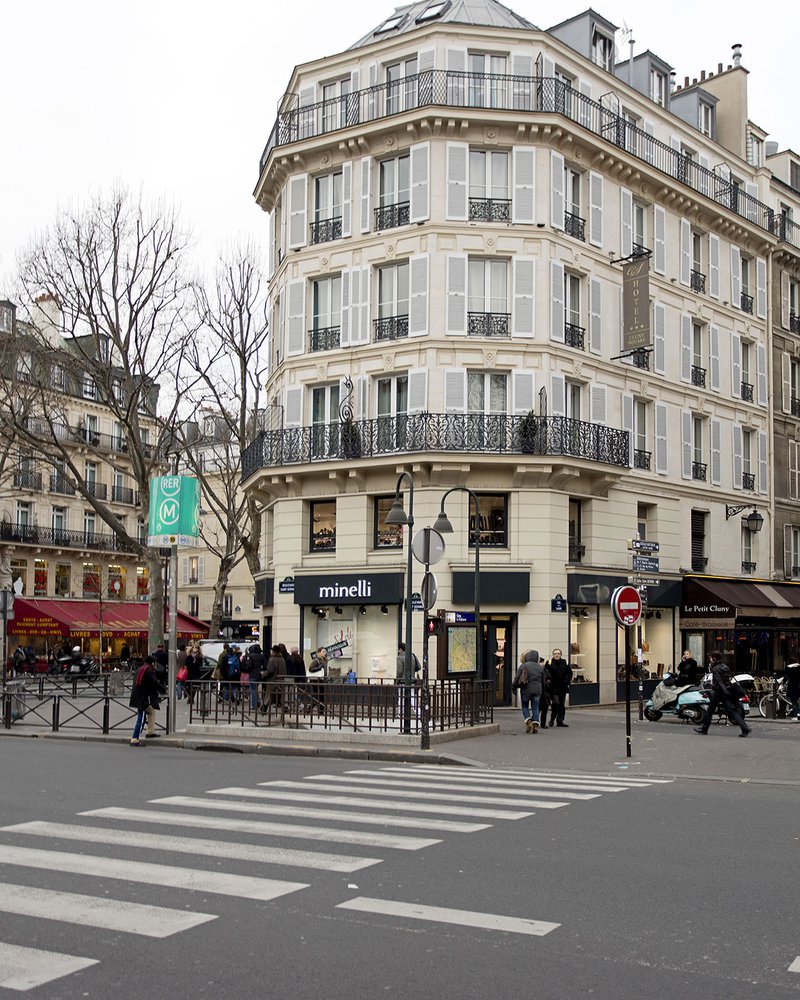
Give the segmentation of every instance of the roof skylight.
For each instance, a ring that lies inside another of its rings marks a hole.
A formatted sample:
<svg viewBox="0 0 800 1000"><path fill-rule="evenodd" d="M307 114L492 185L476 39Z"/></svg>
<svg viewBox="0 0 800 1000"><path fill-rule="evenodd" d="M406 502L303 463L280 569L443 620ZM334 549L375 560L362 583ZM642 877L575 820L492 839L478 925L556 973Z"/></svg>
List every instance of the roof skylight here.
<svg viewBox="0 0 800 1000"><path fill-rule="evenodd" d="M450 5L450 0L433 0L422 12L416 19L416 23L423 23L438 18L447 10Z"/></svg>
<svg viewBox="0 0 800 1000"><path fill-rule="evenodd" d="M375 30L374 34L384 33L400 27L404 21L406 16L405 14L394 14L388 18Z"/></svg>

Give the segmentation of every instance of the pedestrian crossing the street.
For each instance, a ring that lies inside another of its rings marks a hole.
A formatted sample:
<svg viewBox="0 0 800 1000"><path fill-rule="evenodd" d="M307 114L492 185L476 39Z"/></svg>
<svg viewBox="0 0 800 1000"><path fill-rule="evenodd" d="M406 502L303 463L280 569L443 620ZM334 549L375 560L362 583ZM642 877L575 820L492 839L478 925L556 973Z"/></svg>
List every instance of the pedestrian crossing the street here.
<svg viewBox="0 0 800 1000"><path fill-rule="evenodd" d="M453 838L484 833L496 824L525 822L571 806L587 806L601 796L645 789L669 780L559 772L396 764L311 774L299 780L270 780L251 787L232 786L209 789L201 795L166 795L131 809L115 803L78 812L70 823L35 820L0 827L0 912L37 921L51 921L156 938L188 933L218 918L212 899L230 896L247 904L267 903L310 889L318 877L373 869L391 856L434 849ZM495 913L489 914L360 896L336 903L337 912L382 914L393 919L459 925L539 935L553 932L558 924ZM0 990L23 991L90 968L101 960L91 955L72 955L0 941ZM125 885L169 887L171 907L125 899ZM65 891L58 878L76 876L77 891ZM284 868L297 871L300 880L273 878ZM158 863L150 862L151 843L158 843Z"/></svg>

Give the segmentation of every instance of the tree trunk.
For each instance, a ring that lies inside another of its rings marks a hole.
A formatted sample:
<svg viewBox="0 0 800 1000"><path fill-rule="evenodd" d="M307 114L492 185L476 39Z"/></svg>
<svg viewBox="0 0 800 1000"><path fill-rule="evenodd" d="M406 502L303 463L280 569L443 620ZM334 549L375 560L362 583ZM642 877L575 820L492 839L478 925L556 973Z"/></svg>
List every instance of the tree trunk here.
<svg viewBox="0 0 800 1000"><path fill-rule="evenodd" d="M165 604L163 566L163 559L159 554L159 549L148 549L146 558L149 572L148 615L149 651L155 649L158 642L164 641L165 637L164 616Z"/></svg>
<svg viewBox="0 0 800 1000"><path fill-rule="evenodd" d="M221 559L217 578L214 585L211 618L209 628L209 638L216 638L219 632L223 611L224 599L233 561L233 557L226 556Z"/></svg>

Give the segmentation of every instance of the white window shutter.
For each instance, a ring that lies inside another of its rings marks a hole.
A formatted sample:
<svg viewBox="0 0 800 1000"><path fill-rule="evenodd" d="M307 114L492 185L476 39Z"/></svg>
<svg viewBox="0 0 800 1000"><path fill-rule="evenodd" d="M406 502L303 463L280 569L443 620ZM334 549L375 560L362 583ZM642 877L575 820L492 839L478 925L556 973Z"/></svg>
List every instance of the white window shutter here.
<svg viewBox="0 0 800 1000"><path fill-rule="evenodd" d="M668 417L667 404L656 402L654 407L655 411L655 464L657 474L666 475L668 471L668 456L667 441Z"/></svg>
<svg viewBox="0 0 800 1000"><path fill-rule="evenodd" d="M189 557L181 557L181 574L182 584L185 588L189 583Z"/></svg>
<svg viewBox="0 0 800 1000"><path fill-rule="evenodd" d="M554 229L564 230L565 196L564 157L560 154L551 150L551 224Z"/></svg>
<svg viewBox="0 0 800 1000"><path fill-rule="evenodd" d="M418 63L418 73L429 72L435 68L435 57L436 53L435 49L428 49L424 50L420 50L417 57Z"/></svg>
<svg viewBox="0 0 800 1000"><path fill-rule="evenodd" d="M665 210L660 206L654 206L654 271L662 275L666 273L666 223Z"/></svg>
<svg viewBox="0 0 800 1000"><path fill-rule="evenodd" d="M305 294L306 290L304 281L297 281L289 284L288 292L289 306L287 354L293 356L303 354L305 346Z"/></svg>
<svg viewBox="0 0 800 1000"><path fill-rule="evenodd" d="M793 558L792 535L793 526L785 523L783 531L783 547L784 569L784 575L786 579L792 579L794 565Z"/></svg>
<svg viewBox="0 0 800 1000"><path fill-rule="evenodd" d="M739 247L731 245L731 306L737 309L741 309L741 253Z"/></svg>
<svg viewBox="0 0 800 1000"><path fill-rule="evenodd" d="M660 374L665 375L666 336L665 338L666 315L665 306L661 303L654 303L654 372Z"/></svg>
<svg viewBox="0 0 800 1000"><path fill-rule="evenodd" d="M205 556L198 556L198 584L203 584L205 577Z"/></svg>
<svg viewBox="0 0 800 1000"><path fill-rule="evenodd" d="M533 73L533 60L531 56L515 54L512 57L512 72L514 76L531 77Z"/></svg>
<svg viewBox="0 0 800 1000"><path fill-rule="evenodd" d="M429 258L427 254L422 254L411 258L409 262L409 288L410 292L409 315L409 336L420 336L428 333L428 299L429 277Z"/></svg>
<svg viewBox="0 0 800 1000"><path fill-rule="evenodd" d="M756 315L760 318L765 319L767 315L767 274L766 261L762 258L758 258L756 262Z"/></svg>
<svg viewBox="0 0 800 1000"><path fill-rule="evenodd" d="M758 490L761 495L768 493L768 440L766 431L758 431Z"/></svg>
<svg viewBox="0 0 800 1000"><path fill-rule="evenodd" d="M781 384L782 388L781 401L781 408L783 413L789 413L791 410L791 355L787 352L781 353Z"/></svg>
<svg viewBox="0 0 800 1000"><path fill-rule="evenodd" d="M517 223L533 224L535 220L535 147L527 147L515 146L512 151L513 188L512 197L512 222Z"/></svg>
<svg viewBox="0 0 800 1000"><path fill-rule="evenodd" d="M686 219L680 219L680 283L686 286L690 285L691 278L692 248L692 235L690 222Z"/></svg>
<svg viewBox="0 0 800 1000"><path fill-rule="evenodd" d="M369 389L370 379L368 375L360 375L356 381L356 392L355 394L357 403L356 410L356 419L363 421L369 420Z"/></svg>
<svg viewBox="0 0 800 1000"><path fill-rule="evenodd" d="M737 399L741 399L741 338L736 334L731 334L731 395Z"/></svg>
<svg viewBox="0 0 800 1000"><path fill-rule="evenodd" d="M541 106L540 110L550 112L555 111L555 100L554 85L555 65L554 60L541 52L537 60L537 74L543 78L544 84L541 89Z"/></svg>
<svg viewBox="0 0 800 1000"><path fill-rule="evenodd" d="M302 425L303 413L303 386L288 387L285 392L285 411L284 422L286 427L297 427Z"/></svg>
<svg viewBox="0 0 800 1000"><path fill-rule="evenodd" d="M467 269L467 259L465 255L448 255L447 260L447 333L451 335L466 335L466 328L467 324L466 313L467 297L466 293Z"/></svg>
<svg viewBox="0 0 800 1000"><path fill-rule="evenodd" d="M692 415L690 411L685 409L681 411L681 440L682 448L681 452L682 462L681 466L683 479L692 479L692 458L693 454L692 429Z"/></svg>
<svg viewBox="0 0 800 1000"><path fill-rule="evenodd" d="M606 386L595 383L590 384L590 422L596 424L605 425L607 421L607 393Z"/></svg>
<svg viewBox="0 0 800 1000"><path fill-rule="evenodd" d="M360 73L358 68L351 70L350 82L351 96L348 100L355 99L354 96L360 89Z"/></svg>
<svg viewBox="0 0 800 1000"><path fill-rule="evenodd" d="M408 373L408 412L413 413L426 412L427 408L427 382L428 374L427 369L411 369Z"/></svg>
<svg viewBox="0 0 800 1000"><path fill-rule="evenodd" d="M552 373L550 381L549 415L563 417L566 411L566 393L565 378L563 374Z"/></svg>
<svg viewBox="0 0 800 1000"><path fill-rule="evenodd" d="M274 272L276 255L275 252L276 226L276 208L269 214L268 255L268 276L271 277Z"/></svg>
<svg viewBox="0 0 800 1000"><path fill-rule="evenodd" d="M372 159L370 156L366 156L361 159L361 179L360 202L360 229L362 233L366 233L370 231L371 225L371 193Z"/></svg>
<svg viewBox="0 0 800 1000"><path fill-rule="evenodd" d="M370 121L382 115L383 111L380 106L381 91L377 90L378 78L378 66L376 62L369 65L369 87L367 105L367 116Z"/></svg>
<svg viewBox="0 0 800 1000"><path fill-rule="evenodd" d="M462 49L448 48L446 54L446 66L448 71L455 72L466 72L466 50Z"/></svg>
<svg viewBox="0 0 800 1000"><path fill-rule="evenodd" d="M788 271L781 271L781 327L788 330L790 323L790 276Z"/></svg>
<svg viewBox="0 0 800 1000"><path fill-rule="evenodd" d="M643 147L643 156L646 162L652 164L654 160L654 153L655 147L654 143L646 139L642 141ZM653 137L655 130L653 122L644 118L643 123L643 130L648 137Z"/></svg>
<svg viewBox="0 0 800 1000"><path fill-rule="evenodd" d="M633 467L634 435L634 397L630 394L626 393L622 395L622 429L628 433L629 454L628 461L629 466Z"/></svg>
<svg viewBox="0 0 800 1000"><path fill-rule="evenodd" d="M721 485L721 422L717 419L711 419L710 424L710 478L712 485Z"/></svg>
<svg viewBox="0 0 800 1000"><path fill-rule="evenodd" d="M583 80L578 80L578 90L581 96L587 98L587 100L579 100L579 112L578 117L581 125L591 129L592 107L590 103L592 96L591 84L587 81Z"/></svg>
<svg viewBox="0 0 800 1000"><path fill-rule="evenodd" d="M446 220L466 221L468 217L468 175L469 147L467 143L458 143L448 142L446 148L446 181L447 185L446 202Z"/></svg>
<svg viewBox="0 0 800 1000"><path fill-rule="evenodd" d="M445 413L462 413L466 411L466 370L462 368L444 370L444 385Z"/></svg>
<svg viewBox="0 0 800 1000"><path fill-rule="evenodd" d="M307 173L290 177L289 186L290 220L289 225L289 249L297 249L305 246L307 242Z"/></svg>
<svg viewBox="0 0 800 1000"><path fill-rule="evenodd" d="M534 373L527 371L513 371L512 376L513 404L513 414L518 415L523 415L533 410L535 401Z"/></svg>
<svg viewBox="0 0 800 1000"><path fill-rule="evenodd" d="M360 310L360 334L359 343L364 344L369 343L370 339L370 293L371 275L370 268L366 267L361 269L361 287Z"/></svg>
<svg viewBox="0 0 800 1000"><path fill-rule="evenodd" d="M718 327L711 325L709 335L709 349L710 387L712 391L720 391L721 386L720 377L720 332Z"/></svg>
<svg viewBox="0 0 800 1000"><path fill-rule="evenodd" d="M591 353L600 355L602 351L602 281L597 278L591 278L589 282L589 349Z"/></svg>
<svg viewBox="0 0 800 1000"><path fill-rule="evenodd" d="M718 236L714 234L709 234L709 295L718 300L720 296L720 240Z"/></svg>
<svg viewBox="0 0 800 1000"><path fill-rule="evenodd" d="M632 254L633 248L633 197L632 192L622 187L620 190L621 201L620 206L621 228L621 245L620 256L624 258L628 257Z"/></svg>
<svg viewBox="0 0 800 1000"><path fill-rule="evenodd" d="M565 312L564 289L564 265L557 261L551 261L551 327L550 336L552 341L564 343L565 339Z"/></svg>
<svg viewBox="0 0 800 1000"><path fill-rule="evenodd" d="M759 222L758 216L759 212L758 207L758 188L757 184L750 182L745 182L745 193L747 197L744 199L745 203L745 214L749 221L754 222Z"/></svg>
<svg viewBox="0 0 800 1000"><path fill-rule="evenodd" d="M756 388L758 405L763 406L767 406L767 361L766 346L759 343L756 347Z"/></svg>
<svg viewBox="0 0 800 1000"><path fill-rule="evenodd" d="M682 314L681 319L681 350L680 379L684 382L691 382L692 352L692 328L691 317L687 314Z"/></svg>
<svg viewBox="0 0 800 1000"><path fill-rule="evenodd" d="M342 237L349 237L352 232L352 161L345 161L342 166Z"/></svg>
<svg viewBox="0 0 800 1000"><path fill-rule="evenodd" d="M701 169L696 172L698 190L705 195L709 195L710 187L710 162L708 157L702 154L698 154L698 164Z"/></svg>
<svg viewBox="0 0 800 1000"><path fill-rule="evenodd" d="M350 345L358 344L361 340L361 268L354 268L349 271L350 281L349 339Z"/></svg>
<svg viewBox="0 0 800 1000"><path fill-rule="evenodd" d="M513 313L512 336L530 338L534 336L534 314L535 262L534 258L514 257L513 262Z"/></svg>
<svg viewBox="0 0 800 1000"><path fill-rule="evenodd" d="M351 340L351 270L344 270L341 275L341 283L340 281L341 295L340 328L340 343L341 347L346 347L350 346Z"/></svg>
<svg viewBox="0 0 800 1000"><path fill-rule="evenodd" d="M741 425L734 424L732 428L732 485L734 489L742 489L743 457L743 430Z"/></svg>
<svg viewBox="0 0 800 1000"><path fill-rule="evenodd" d="M421 222L427 220L430 215L430 192L429 177L430 143L426 142L410 146L410 222Z"/></svg>
<svg viewBox="0 0 800 1000"><path fill-rule="evenodd" d="M602 247L603 243L603 176L595 172L590 172L589 177L589 241L593 246Z"/></svg>

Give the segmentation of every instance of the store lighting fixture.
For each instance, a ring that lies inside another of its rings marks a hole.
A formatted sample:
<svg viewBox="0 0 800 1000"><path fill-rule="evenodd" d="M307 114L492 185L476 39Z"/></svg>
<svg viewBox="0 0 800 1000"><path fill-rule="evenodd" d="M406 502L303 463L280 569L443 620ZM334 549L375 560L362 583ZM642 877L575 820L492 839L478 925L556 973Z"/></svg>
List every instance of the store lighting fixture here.
<svg viewBox="0 0 800 1000"><path fill-rule="evenodd" d="M342 614L342 607L340 606L336 606L335 608L335 612L338 616Z"/></svg>
<svg viewBox="0 0 800 1000"><path fill-rule="evenodd" d="M366 606L361 605L363 606L360 606L359 611L360 615L365 615L367 614L367 610Z"/></svg>
<svg viewBox="0 0 800 1000"><path fill-rule="evenodd" d="M381 614L384 615L388 615L388 609L386 605L385 604L381 606Z"/></svg>

